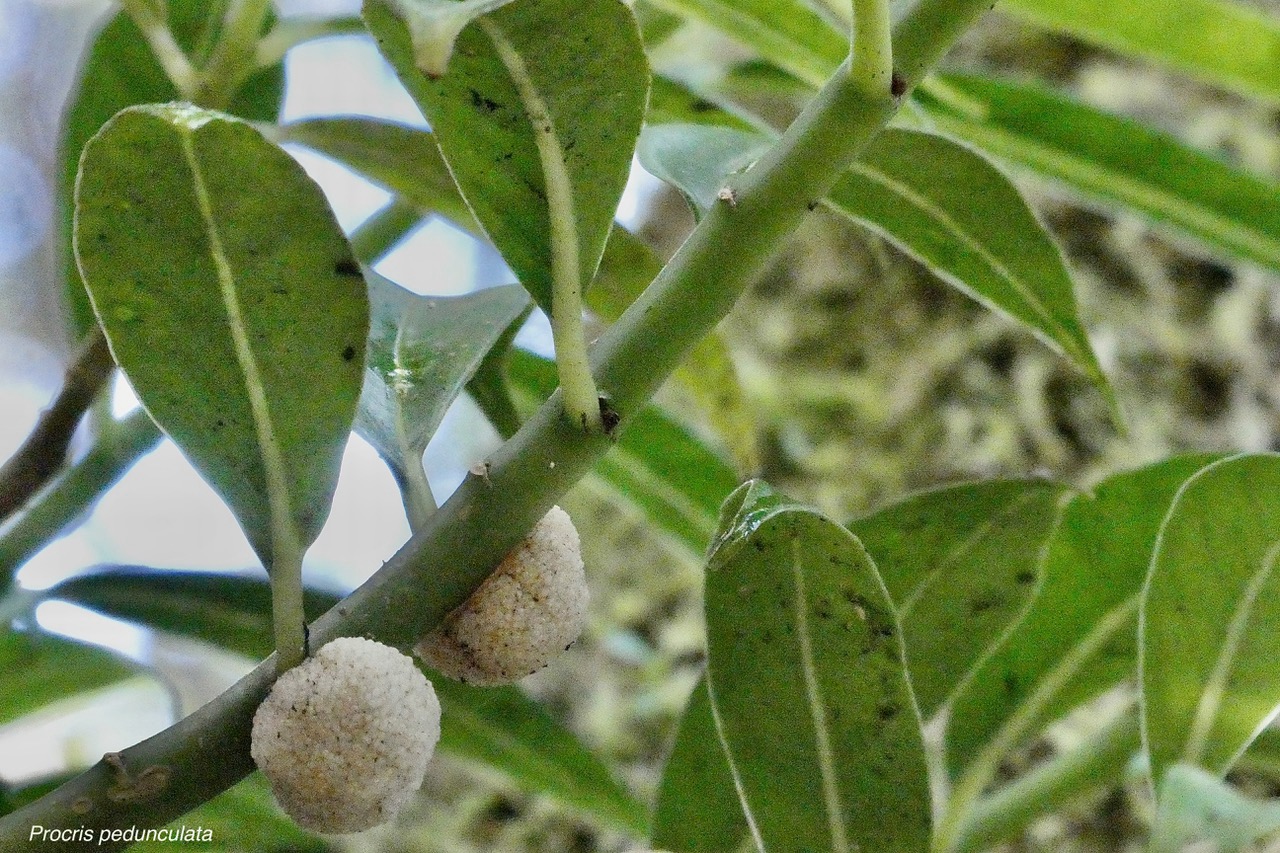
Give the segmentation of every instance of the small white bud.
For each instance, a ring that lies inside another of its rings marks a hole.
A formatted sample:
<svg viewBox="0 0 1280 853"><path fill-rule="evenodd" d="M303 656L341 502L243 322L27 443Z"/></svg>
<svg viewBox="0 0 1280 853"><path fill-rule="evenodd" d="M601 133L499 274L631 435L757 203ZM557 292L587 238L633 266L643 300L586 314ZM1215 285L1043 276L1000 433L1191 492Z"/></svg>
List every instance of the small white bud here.
<svg viewBox="0 0 1280 853"><path fill-rule="evenodd" d="M448 616L442 626L419 643L414 651L430 666L465 683L486 686L512 683L544 667L578 638L586 622L588 595L578 534L566 512L554 506L465 603Z"/></svg>
<svg viewBox="0 0 1280 853"><path fill-rule="evenodd" d="M367 639L348 637L330 641L313 656L280 676L253 718L251 756L268 779L278 803L300 826L320 833L337 834L361 831L391 820L420 785L440 735L440 706L430 683L409 657L390 647Z"/></svg>

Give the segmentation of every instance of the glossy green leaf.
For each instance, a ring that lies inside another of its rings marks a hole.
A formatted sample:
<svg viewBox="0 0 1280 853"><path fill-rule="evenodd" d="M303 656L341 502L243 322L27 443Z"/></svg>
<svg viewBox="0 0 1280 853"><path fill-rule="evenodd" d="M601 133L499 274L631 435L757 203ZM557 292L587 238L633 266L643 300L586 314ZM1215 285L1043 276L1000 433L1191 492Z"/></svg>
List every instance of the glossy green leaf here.
<svg viewBox="0 0 1280 853"><path fill-rule="evenodd" d="M1020 717L1022 732L1010 732L1012 749L1045 724L1135 673L1136 600L1146 574L1159 526L1180 484L1215 457L1202 454L1172 458L1157 464L1107 478L1090 491L1077 494L1066 505L1040 560L1043 577L1039 592L1026 615L952 703L947 730L947 759L954 772L964 767L1013 719Z"/></svg>
<svg viewBox="0 0 1280 853"><path fill-rule="evenodd" d="M55 701L110 684L130 676L132 672L121 660L100 649L75 643L42 633L14 633L6 630L0 637L0 725L10 722Z"/></svg>
<svg viewBox="0 0 1280 853"><path fill-rule="evenodd" d="M655 7L683 17L701 21L720 30L756 52L763 58L814 87L820 86L849 52L848 38L831 27L813 8L813 4L797 0L649 0Z"/></svg>
<svg viewBox="0 0 1280 853"><path fill-rule="evenodd" d="M933 716L969 679L998 642L1018 623L1036 593L1044 547L1057 523L1066 487L1046 480L996 480L936 489L908 498L849 525L873 558L901 620L915 695L925 718Z"/></svg>
<svg viewBox="0 0 1280 853"><path fill-rule="evenodd" d="M1159 533L1142 597L1139 619L1139 661L1144 737L1157 786L1169 765L1186 762L1223 775L1280 708L1280 574L1273 571L1280 549L1280 504L1271 497L1280 493L1280 455L1265 454L1234 457L1208 465L1188 480L1178 493Z"/></svg>
<svg viewBox="0 0 1280 853"><path fill-rule="evenodd" d="M132 853L223 853L254 850L287 850L291 853L318 853L331 849L327 842L302 830L282 812L275 802L268 783L262 774L255 773L167 826L177 832L207 830L209 841L202 843L201 836L193 836L185 840L143 841L128 847Z"/></svg>
<svg viewBox="0 0 1280 853"><path fill-rule="evenodd" d="M69 296L77 328L87 328L94 320L72 253L71 243L74 185L83 145L114 115L127 106L175 101L179 95L152 54L151 49L127 12L119 11L102 27L81 67L64 116L60 142L62 177L59 192ZM202 0L171 0L166 4L169 26L180 46L199 55L206 54L214 42L225 3ZM267 122L275 121L283 95L284 69L279 62L250 76L227 110L244 118Z"/></svg>
<svg viewBox="0 0 1280 853"><path fill-rule="evenodd" d="M1009 179L973 150L936 135L890 128L880 135L830 193L827 206L881 234L930 268L936 275L987 306L1019 321L1093 380L1115 407L1114 397L1079 320L1072 282L1061 252ZM761 135L720 127L679 125L647 129L641 151L647 169L674 181L703 207L713 202L727 175L753 160L767 139Z"/></svg>
<svg viewBox="0 0 1280 853"><path fill-rule="evenodd" d="M1208 841L1216 853L1239 853L1255 841L1280 829L1280 802L1255 800L1236 790L1216 776L1191 765L1177 764L1169 768L1160 787L1155 818L1148 850L1152 853L1183 853L1191 842Z"/></svg>
<svg viewBox="0 0 1280 853"><path fill-rule="evenodd" d="M492 288L457 297L428 297L415 294L368 270L371 306L371 327L363 390L355 424L357 431L377 450L395 471L404 472L421 464L422 455L446 411L478 367L482 359L515 320L526 312L530 300L519 285Z"/></svg>
<svg viewBox="0 0 1280 853"><path fill-rule="evenodd" d="M930 805L920 721L907 678L898 617L871 559L849 531L813 512L778 498L756 481L742 486L726 503L721 535L709 558L706 580L709 688L715 716L757 845L763 850L916 853L929 847Z"/></svg>
<svg viewBox="0 0 1280 853"><path fill-rule="evenodd" d="M694 558L702 557L715 530L720 505L737 484L737 476L727 464L677 422L651 406L640 411L622 431L613 449L596 465L592 476L599 477L618 497L640 508L653 526L686 548ZM515 350L509 362L508 377L517 400L531 408L541 403L555 388L555 368L550 361Z"/></svg>
<svg viewBox="0 0 1280 853"><path fill-rule="evenodd" d="M1091 197L1139 211L1156 222L1175 227L1215 247L1275 268L1280 268L1280 188L1189 147L1172 136L1151 130L1133 121L1108 114L1038 87L973 76L950 75L927 81L916 97L939 128L976 144L987 151L1063 183Z"/></svg>
<svg viewBox="0 0 1280 853"><path fill-rule="evenodd" d="M646 127L636 152L642 166L653 175L681 191L697 214L704 214L717 202L719 194L730 176L747 168L769 148L770 141L760 133L723 126L685 125L659 125Z"/></svg>
<svg viewBox="0 0 1280 853"><path fill-rule="evenodd" d="M656 848L684 853L727 853L743 849L749 830L734 784L733 774L715 726L710 697L705 678L699 680L684 711L671 753L665 765L655 804L651 844Z"/></svg>
<svg viewBox="0 0 1280 853"><path fill-rule="evenodd" d="M1145 0L1006 0L1002 8L1038 25L1067 33L1119 52L1159 62L1236 92L1280 104L1280 76L1275 72L1280 63L1280 16L1230 0L1183 0L1154 7Z"/></svg>
<svg viewBox="0 0 1280 853"><path fill-rule="evenodd" d="M549 311L551 305L552 231L557 228L561 250L573 246L583 287L594 278L629 170L633 149L644 114L648 88L648 68L635 19L620 0L518 0L474 21L461 33L447 74L432 80L417 68L411 35L394 2L367 0L363 14L381 49L429 121L452 174L480 224L539 305ZM552 211L559 198L566 207Z"/></svg>
<svg viewBox="0 0 1280 853"><path fill-rule="evenodd" d="M391 122L365 118L339 117L309 119L284 125L273 131L276 141L300 144L342 163L368 179L424 211L437 211L467 228L475 228L474 220L445 164L433 135L426 131Z"/></svg>
<svg viewBox="0 0 1280 853"><path fill-rule="evenodd" d="M1049 346L1065 356L1106 394L1114 409L1116 403L1079 319L1072 281L1061 251L1012 183L980 154L941 136L891 128L882 133L833 190L828 201L834 209L877 231L930 268L935 274L983 304L1018 320Z"/></svg>
<svg viewBox="0 0 1280 853"><path fill-rule="evenodd" d="M592 815L604 824L642 835L647 829L646 809L611 777L608 770L566 730L516 688L475 688L429 673L443 709L441 747L462 758L478 761L504 774L524 790L550 796ZM81 604L107 614L213 643L258 659L272 650L271 597L266 578L201 572L164 572L126 567L96 572L64 582L49 592L51 596ZM309 620L338 604L339 596L315 590L306 590L306 610Z"/></svg>
<svg viewBox="0 0 1280 853"><path fill-rule="evenodd" d="M291 525L300 544L313 542L326 518L360 389L368 322L368 302L364 280L321 192L293 160L244 122L182 105L131 108L120 113L87 146L78 183L75 246L80 268L113 352L148 411L231 506L258 554L271 565L272 524Z"/></svg>

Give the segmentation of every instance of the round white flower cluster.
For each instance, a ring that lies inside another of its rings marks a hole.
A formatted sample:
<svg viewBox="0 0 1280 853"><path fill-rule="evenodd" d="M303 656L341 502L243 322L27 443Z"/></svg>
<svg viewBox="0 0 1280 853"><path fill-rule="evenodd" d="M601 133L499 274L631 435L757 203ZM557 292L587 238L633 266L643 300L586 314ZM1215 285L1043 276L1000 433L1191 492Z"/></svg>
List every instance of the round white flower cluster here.
<svg viewBox="0 0 1280 853"><path fill-rule="evenodd" d="M333 640L300 665L282 674L253 718L251 756L268 779L278 803L300 826L320 833L337 834L361 831L390 820L420 786L440 735L440 706L430 683L406 654L368 639L350 637Z"/></svg>
<svg viewBox="0 0 1280 853"><path fill-rule="evenodd" d="M579 638L587 618L588 594L578 534L568 514L554 506L479 588L434 631L418 644L415 651L428 665L449 676L470 684L486 686L512 683L540 669Z"/></svg>

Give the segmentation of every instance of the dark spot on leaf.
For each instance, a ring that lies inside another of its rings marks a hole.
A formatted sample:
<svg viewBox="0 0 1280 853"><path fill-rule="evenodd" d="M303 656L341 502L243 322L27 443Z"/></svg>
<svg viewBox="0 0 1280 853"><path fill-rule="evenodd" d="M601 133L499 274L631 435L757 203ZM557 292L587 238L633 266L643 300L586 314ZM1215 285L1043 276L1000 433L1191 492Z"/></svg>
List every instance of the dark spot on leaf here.
<svg viewBox="0 0 1280 853"><path fill-rule="evenodd" d="M1018 584L1027 584L1032 583L1035 579L1035 575L1034 571L1027 569L1023 569L1016 574L1015 579Z"/></svg>
<svg viewBox="0 0 1280 853"><path fill-rule="evenodd" d="M758 552L763 552L766 548L766 544L763 540L759 539L755 539L751 541L753 545Z"/></svg>
<svg viewBox="0 0 1280 853"><path fill-rule="evenodd" d="M880 720L887 722L893 719L897 716L899 709L896 704L889 702L882 702L877 707L877 715Z"/></svg>
<svg viewBox="0 0 1280 853"><path fill-rule="evenodd" d="M1012 672L1006 672L1003 678L1003 683L1006 693L1011 694L1016 694L1018 691L1018 678L1016 674Z"/></svg>
<svg viewBox="0 0 1280 853"><path fill-rule="evenodd" d="M350 276L360 276L361 274L358 263L353 258L345 258L336 262L333 267L335 274Z"/></svg>
<svg viewBox="0 0 1280 853"><path fill-rule="evenodd" d="M969 602L969 609L971 614L976 616L998 607L1005 603L1003 597L996 593L988 591L988 593L975 595Z"/></svg>
<svg viewBox="0 0 1280 853"><path fill-rule="evenodd" d="M352 345L347 345L342 352L342 356L343 360L349 362L353 360L356 354L356 348Z"/></svg>
<svg viewBox="0 0 1280 853"><path fill-rule="evenodd" d="M469 90L472 106L490 113L494 112L500 108L500 104L490 98L484 96L475 89Z"/></svg>
<svg viewBox="0 0 1280 853"><path fill-rule="evenodd" d="M695 113L700 113L709 112L717 109L716 105L712 102L708 100L699 98L690 103L690 110Z"/></svg>
<svg viewBox="0 0 1280 853"><path fill-rule="evenodd" d="M890 91L893 97L898 98L905 94L907 87L907 81L895 71L891 77Z"/></svg>

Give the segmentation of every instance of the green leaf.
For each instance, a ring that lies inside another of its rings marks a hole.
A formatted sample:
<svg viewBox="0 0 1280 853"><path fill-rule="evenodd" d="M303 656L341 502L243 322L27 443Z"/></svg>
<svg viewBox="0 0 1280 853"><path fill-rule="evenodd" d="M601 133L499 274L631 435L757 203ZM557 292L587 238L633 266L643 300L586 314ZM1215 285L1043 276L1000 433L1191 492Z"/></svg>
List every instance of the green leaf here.
<svg viewBox="0 0 1280 853"><path fill-rule="evenodd" d="M648 833L648 810L613 778L605 766L539 706L515 687L473 688L428 671L443 708L441 747L449 752L500 770L525 790L548 795L601 821L605 825L637 835Z"/></svg>
<svg viewBox="0 0 1280 853"><path fill-rule="evenodd" d="M126 12L120 10L110 19L97 36L80 70L64 116L60 142L62 180L59 190L68 290L76 327L85 330L94 318L72 256L71 242L74 186L83 145L119 110L134 105L175 101L179 95L154 57L147 42ZM170 0L167 4L169 26L180 46L189 51L205 50L215 42L225 3L202 0ZM248 119L275 122L284 92L284 68L279 62L252 75L228 108L231 113Z"/></svg>
<svg viewBox="0 0 1280 853"><path fill-rule="evenodd" d="M1223 775L1280 708L1280 575L1273 571L1280 548L1280 474L1280 455L1240 455L1209 465L1188 480L1177 495L1159 533L1143 593L1139 621L1139 658L1144 738L1150 758L1152 777L1158 785L1168 767L1181 761Z"/></svg>
<svg viewBox="0 0 1280 853"><path fill-rule="evenodd" d="M8 723L55 701L116 682L133 674L123 661L100 649L72 642L39 632L19 633L7 631L0 635L0 724Z"/></svg>
<svg viewBox="0 0 1280 853"><path fill-rule="evenodd" d="M749 834L749 829L734 787L734 778L715 726L710 697L704 677L696 685L682 717L672 751L665 765L657 796L650 840L653 847L685 853L724 853L741 849Z"/></svg>
<svg viewBox="0 0 1280 853"><path fill-rule="evenodd" d="M849 52L848 37L832 28L812 8L813 4L795 0L649 0L655 7L683 17L701 21L720 30L756 52L763 58L814 87L821 85Z"/></svg>
<svg viewBox="0 0 1280 853"><path fill-rule="evenodd" d="M593 279L629 172L632 153L644 114L649 73L636 22L627 7L617 0L518 0L476 20L461 33L448 73L434 81L417 69L411 34L395 8L384 0L366 0L364 18L401 79L430 122L449 168L478 220L520 280L544 310L551 310L552 228L576 248L578 272L584 288ZM560 198L568 209L550 209Z"/></svg>
<svg viewBox="0 0 1280 853"><path fill-rule="evenodd" d="M311 119L287 124L272 130L276 142L300 144L342 163L383 188L424 211L437 211L469 230L477 227L442 157L434 136L426 131L391 122L362 118L340 117Z"/></svg>
<svg viewBox="0 0 1280 853"><path fill-rule="evenodd" d="M1223 0L1186 0L1154 7L1145 0L1007 0L1001 8L1040 26L1062 31L1119 52L1158 62L1236 92L1280 104L1280 77L1276 72L1280 51L1280 17L1238 2Z"/></svg>
<svg viewBox="0 0 1280 853"><path fill-rule="evenodd" d="M1161 786L1148 850L1152 853L1182 853L1192 841L1210 841L1216 853L1238 853L1255 841L1280 829L1280 802L1257 800L1246 796L1215 776L1191 765L1176 764L1168 768Z"/></svg>
<svg viewBox="0 0 1280 853"><path fill-rule="evenodd" d="M618 497L638 507L654 527L685 547L694 558L701 558L716 528L719 506L738 483L736 474L725 462L675 421L650 405L639 412L628 424L611 451L596 466L592 475L600 478ZM555 388L555 366L548 360L514 350L509 361L508 376L516 399L530 409L542 402Z"/></svg>
<svg viewBox="0 0 1280 853"><path fill-rule="evenodd" d="M502 773L524 790L547 795L594 816L604 824L639 834L647 831L646 809L615 781L606 768L566 730L548 716L542 707L515 688L472 688L428 671L443 708L441 747L462 758L480 762ZM272 650L271 593L265 578L201 572L169 572L121 567L74 578L52 589L50 595L95 609L106 614L210 642L258 659ZM316 590L306 590L306 610L309 620L338 604L339 596Z"/></svg>
<svg viewBox="0 0 1280 853"><path fill-rule="evenodd" d="M872 562L855 537L839 525L748 483L727 500L721 535L709 559L706 580L709 689L716 718L750 824L760 850L913 853L927 849L930 831L930 804L919 716L908 684L898 617Z"/></svg>
<svg viewBox="0 0 1280 853"><path fill-rule="evenodd" d="M1038 87L973 76L950 75L929 80L916 96L938 127L976 144L987 151L1066 184L1091 197L1143 213L1157 223L1173 226L1213 246L1274 268L1280 268L1280 188L1189 147L1173 137L1124 118L1113 116Z"/></svg>
<svg viewBox="0 0 1280 853"><path fill-rule="evenodd" d="M1201 454L1178 457L1108 478L1089 491L1076 494L1063 509L1060 520L1039 561L1043 577L1038 594L1029 611L1001 646L986 660L952 704L947 729L947 758L953 771L965 767L1011 720L1020 719L1021 732L1008 731L1013 749L1048 722L1135 673L1136 599L1146 574L1159 526L1179 486L1215 457Z"/></svg>
<svg viewBox="0 0 1280 853"><path fill-rule="evenodd" d="M260 575L200 572L171 572L139 567L111 566L63 581L49 592L49 596L75 603L112 617L143 624L175 634L193 636L254 659L264 658L274 649L271 628L271 592L265 578ZM304 592L304 607L308 620L318 617L337 602L337 595L309 589Z"/></svg>
<svg viewBox="0 0 1280 853"><path fill-rule="evenodd" d="M1016 319L1092 379L1115 409L1117 404L1080 323L1071 279L1060 250L1038 221L1014 185L1002 173L974 151L937 135L891 128L881 133L833 190L826 202L831 208L882 235L929 267L935 274L983 304ZM768 140L763 135L721 127L679 125L646 129L640 151L645 168L671 181L704 209L714 201L727 176L754 160Z"/></svg>
<svg viewBox="0 0 1280 853"><path fill-rule="evenodd" d="M1048 346L1062 354L1095 383L1115 410L1119 408L1079 320L1071 277L1060 250L1009 179L975 151L940 136L893 128L882 133L831 193L829 203L835 209L883 235L930 268L936 275L985 305L1020 321Z"/></svg>
<svg viewBox="0 0 1280 853"><path fill-rule="evenodd" d="M901 620L914 692L923 716L932 717L972 676L998 642L1018 623L1036 593L1044 547L1056 526L1067 487L1044 480L997 480L935 489L909 498L848 525L873 558Z"/></svg>
<svg viewBox="0 0 1280 853"><path fill-rule="evenodd" d="M258 554L270 566L273 536L289 525L303 547L313 541L325 521L359 393L368 325L368 302L363 278L321 192L292 159L244 122L182 105L127 108L87 145L78 184L75 246L81 271L113 352L150 414L229 503Z"/></svg>
<svg viewBox="0 0 1280 853"><path fill-rule="evenodd" d="M252 850L287 850L291 853L320 853L331 848L327 842L298 828L277 806L265 777L257 772L167 826L170 832L208 830L209 843L199 843L202 836L193 835L184 840L144 841L128 847L132 853L234 853Z"/></svg>
<svg viewBox="0 0 1280 853"><path fill-rule="evenodd" d="M493 288L458 297L429 297L417 295L371 271L366 271L371 301L371 327L363 390L355 423L356 429L383 457L393 470L402 474L414 466L421 468L422 454L448 408L506 329L528 309L529 298L518 285Z"/></svg>
<svg viewBox="0 0 1280 853"><path fill-rule="evenodd" d="M684 124L647 126L642 135L636 152L641 165L653 175L681 191L697 215L702 216L715 204L726 181L732 174L745 170L771 146L768 138L759 133L725 126Z"/></svg>
<svg viewBox="0 0 1280 853"><path fill-rule="evenodd" d="M393 0L389 4L404 21L410 32L417 68L429 77L436 78L445 73L457 39L463 30L476 18L494 11L508 4L513 0Z"/></svg>

